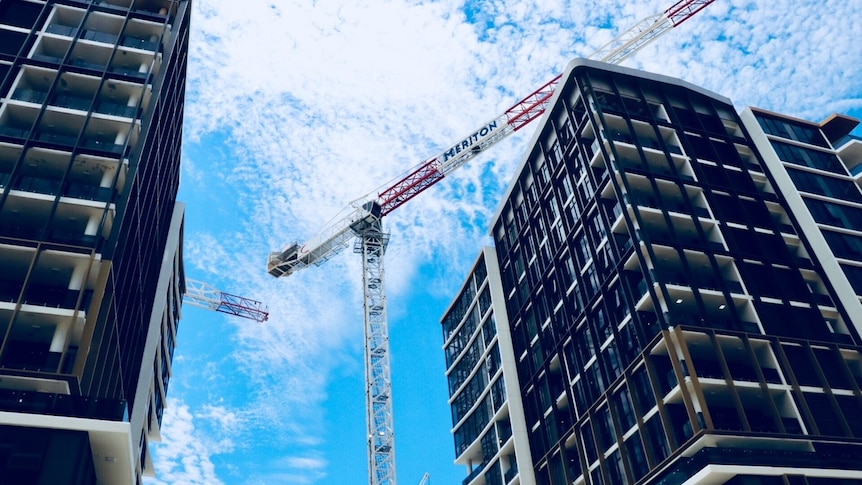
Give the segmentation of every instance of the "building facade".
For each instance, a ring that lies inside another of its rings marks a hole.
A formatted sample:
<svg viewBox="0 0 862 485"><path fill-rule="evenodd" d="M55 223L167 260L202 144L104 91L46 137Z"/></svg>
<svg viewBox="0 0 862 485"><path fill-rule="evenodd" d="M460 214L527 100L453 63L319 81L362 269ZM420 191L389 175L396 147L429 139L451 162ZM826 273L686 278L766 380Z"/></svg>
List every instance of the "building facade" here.
<svg viewBox="0 0 862 485"><path fill-rule="evenodd" d="M183 205L177 203L189 25L189 0L2 0L0 6L0 323L0 482L12 484L134 484L153 471L148 451L149 440L158 438L184 286L182 258Z"/></svg>
<svg viewBox="0 0 862 485"><path fill-rule="evenodd" d="M520 394L507 392L507 388L519 388L511 339L509 334L500 277L494 247L485 247L461 290L441 321L443 331L450 405L452 416L456 462L467 467L467 476L462 483L510 483L533 485L535 481L531 467L520 470L517 463L531 463L526 426Z"/></svg>
<svg viewBox="0 0 862 485"><path fill-rule="evenodd" d="M519 471L531 466L537 484L862 484L862 345L858 284L854 287L858 225L852 221L862 197L852 177L853 161L843 161L857 148L833 145L850 129L846 119L818 125L794 121L808 130L770 130L766 119L781 118L756 110L738 115L728 99L680 80L579 59L570 65L492 224L506 319L496 318L497 327L508 326L518 385L506 378L509 399L516 393L522 401L530 461L517 457ZM482 477L468 483L515 483ZM790 157L780 153L818 152Z"/></svg>

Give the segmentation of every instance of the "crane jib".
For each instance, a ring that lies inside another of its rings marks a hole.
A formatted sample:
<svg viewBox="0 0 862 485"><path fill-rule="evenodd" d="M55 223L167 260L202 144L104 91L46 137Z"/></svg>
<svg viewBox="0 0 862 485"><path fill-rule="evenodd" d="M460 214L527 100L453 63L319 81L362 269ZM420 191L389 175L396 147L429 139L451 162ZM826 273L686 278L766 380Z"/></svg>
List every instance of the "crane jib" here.
<svg viewBox="0 0 862 485"><path fill-rule="evenodd" d="M460 142L452 146L443 153L443 162L447 161L463 151L465 151L481 140L487 137L496 130L498 129L498 120L494 120Z"/></svg>

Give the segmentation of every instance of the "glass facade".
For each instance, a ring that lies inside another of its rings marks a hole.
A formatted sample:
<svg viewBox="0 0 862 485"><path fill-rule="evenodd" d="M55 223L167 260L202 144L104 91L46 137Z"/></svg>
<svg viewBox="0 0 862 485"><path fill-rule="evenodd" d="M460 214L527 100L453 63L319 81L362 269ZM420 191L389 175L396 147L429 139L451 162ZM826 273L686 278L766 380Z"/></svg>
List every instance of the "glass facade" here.
<svg viewBox="0 0 862 485"><path fill-rule="evenodd" d="M485 259L494 257L486 251L478 260L460 293L441 321L443 333L452 417L456 462L468 467L468 475L463 481L464 485L476 484L500 485L510 483L519 476L507 395L507 383L503 372L500 341L497 329L497 319L492 303L492 286L500 281L489 277Z"/></svg>
<svg viewBox="0 0 862 485"><path fill-rule="evenodd" d="M0 461L0 476L20 472L22 483L135 483L153 469L146 450L149 436L158 436L184 283L181 257L182 213L175 204L178 187L189 25L189 1L170 0L3 0L0 4L0 268L0 409L16 413L0 424L0 449L14 457L22 445L11 430L30 413L68 418L68 428L80 430L86 452L111 463L129 461L134 475L120 480L105 471L97 458L94 473L74 473L65 481L44 478L53 465L50 452L41 455L21 471L13 459ZM81 418L132 423L131 437L112 432L98 436ZM115 439L126 440L137 457L118 452Z"/></svg>
<svg viewBox="0 0 862 485"><path fill-rule="evenodd" d="M825 257L836 259L856 295L862 296L862 193L851 173L851 169L861 161L855 158L841 157L831 143L845 140L843 136L836 140L828 140L818 124L759 111L753 111L753 115L765 134L780 164L776 168L787 172L793 184L792 189L799 194L830 251ZM860 144L859 140L849 139L851 143Z"/></svg>
<svg viewBox="0 0 862 485"><path fill-rule="evenodd" d="M789 483L817 483L837 470L850 470L862 479L861 449L862 367L858 316L840 302L831 280L812 256L813 249L729 100L677 80L587 61L577 61L569 69L541 128L494 221L492 227L517 370L536 484L682 483L712 463L731 467L720 483L773 483L760 472L745 473L751 466L796 468L795 463L821 463L822 472L797 470ZM802 173L828 173L837 190L853 193L843 182L859 192L828 149L828 141L818 132L771 121L770 129L787 134L794 143L782 151L799 162ZM814 153L799 151L800 140L812 144ZM840 239L849 252L855 249L855 239ZM853 211L837 217L850 221Z"/></svg>

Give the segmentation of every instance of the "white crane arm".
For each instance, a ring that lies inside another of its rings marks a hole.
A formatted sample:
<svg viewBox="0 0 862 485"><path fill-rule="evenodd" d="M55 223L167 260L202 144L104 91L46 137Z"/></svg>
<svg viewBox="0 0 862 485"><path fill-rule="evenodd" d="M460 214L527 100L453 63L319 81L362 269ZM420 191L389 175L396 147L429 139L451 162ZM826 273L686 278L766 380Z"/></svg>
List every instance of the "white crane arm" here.
<svg viewBox="0 0 862 485"><path fill-rule="evenodd" d="M364 202L355 202L346 209L347 215L332 222L304 243L294 242L288 245L282 251L270 253L268 260L268 273L275 277L287 276L312 264L319 265L326 261L344 249L353 238L379 218L379 208L373 200Z"/></svg>
<svg viewBox="0 0 862 485"><path fill-rule="evenodd" d="M208 283L192 279L186 278L185 282L186 290L183 296L183 305L187 304L210 310L242 317L260 322L267 321L269 314L261 302L244 297L227 293L217 289Z"/></svg>

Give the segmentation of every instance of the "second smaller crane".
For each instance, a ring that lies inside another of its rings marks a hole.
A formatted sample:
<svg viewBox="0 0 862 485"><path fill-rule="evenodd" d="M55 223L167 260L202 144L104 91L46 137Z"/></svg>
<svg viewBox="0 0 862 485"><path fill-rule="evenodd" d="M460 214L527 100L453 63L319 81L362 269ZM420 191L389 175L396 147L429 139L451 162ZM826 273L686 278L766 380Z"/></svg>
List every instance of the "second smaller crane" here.
<svg viewBox="0 0 862 485"><path fill-rule="evenodd" d="M267 321L269 314L264 304L259 301L227 293L217 289L210 284L200 281L186 278L186 292L182 302L195 306L219 312L225 313L260 322Z"/></svg>

